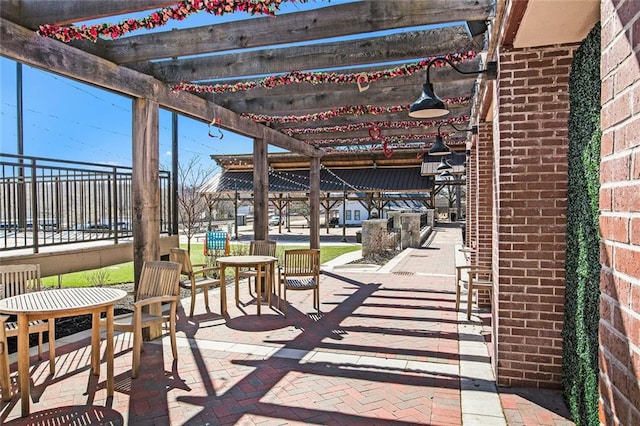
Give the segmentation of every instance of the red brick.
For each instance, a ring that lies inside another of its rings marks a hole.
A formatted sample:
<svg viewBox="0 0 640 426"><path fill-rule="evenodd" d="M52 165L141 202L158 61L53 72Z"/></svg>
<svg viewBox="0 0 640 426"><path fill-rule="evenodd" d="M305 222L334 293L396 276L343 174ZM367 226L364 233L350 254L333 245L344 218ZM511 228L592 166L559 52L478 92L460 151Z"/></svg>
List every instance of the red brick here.
<svg viewBox="0 0 640 426"><path fill-rule="evenodd" d="M629 230L628 225L629 221L627 218L614 216L600 216L599 219L601 236L605 239L625 243L629 242Z"/></svg>
<svg viewBox="0 0 640 426"><path fill-rule="evenodd" d="M614 133L615 132L612 131L603 133L601 140L601 153L603 156L612 154L613 153L614 145Z"/></svg>
<svg viewBox="0 0 640 426"><path fill-rule="evenodd" d="M616 270L628 275L636 277L640 277L640 247L634 250L628 249L624 247L616 247L615 252L615 257L614 266Z"/></svg>
<svg viewBox="0 0 640 426"><path fill-rule="evenodd" d="M620 186L613 188L613 211L618 212L640 212L640 184L638 185L630 185Z"/></svg>

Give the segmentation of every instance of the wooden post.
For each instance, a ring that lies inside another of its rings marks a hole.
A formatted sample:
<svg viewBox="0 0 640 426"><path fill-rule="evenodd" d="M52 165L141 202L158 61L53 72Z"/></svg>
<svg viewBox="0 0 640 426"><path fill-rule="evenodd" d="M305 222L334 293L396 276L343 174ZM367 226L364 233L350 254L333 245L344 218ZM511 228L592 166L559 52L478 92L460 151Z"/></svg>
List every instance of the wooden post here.
<svg viewBox="0 0 640 426"><path fill-rule="evenodd" d="M134 266L135 288L137 289L142 267L145 261L159 260L159 234L160 228L159 211L159 107L157 102L141 98L135 98L133 104L133 136L132 209L133 252ZM145 339L152 339L161 335L161 325L149 332ZM157 309L161 309L158 305Z"/></svg>
<svg viewBox="0 0 640 426"><path fill-rule="evenodd" d="M319 218L320 196L320 157L312 157L310 163L310 191L309 195L310 215L310 249L320 249L320 222Z"/></svg>
<svg viewBox="0 0 640 426"><path fill-rule="evenodd" d="M253 158L254 162L253 177L254 207L254 240L264 240L268 239L268 168L267 145L263 139L254 138Z"/></svg>

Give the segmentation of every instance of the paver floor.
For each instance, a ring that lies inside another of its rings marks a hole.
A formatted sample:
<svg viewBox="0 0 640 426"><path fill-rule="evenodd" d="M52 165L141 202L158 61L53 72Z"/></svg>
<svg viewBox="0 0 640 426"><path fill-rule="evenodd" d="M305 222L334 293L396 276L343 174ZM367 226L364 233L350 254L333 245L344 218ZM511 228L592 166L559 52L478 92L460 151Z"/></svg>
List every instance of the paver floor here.
<svg viewBox="0 0 640 426"><path fill-rule="evenodd" d="M287 318L275 307L263 306L262 315L257 317L255 301L241 281L241 304L236 308L232 291L228 291L228 314L219 315L219 290L211 291L211 312L206 312L198 299L196 315L191 320L180 310L178 328L179 358L174 362L167 336L144 345L139 378L130 380L132 335L116 335L115 392L113 398L106 398L105 362L100 377L91 375L89 368L89 334L85 333L60 340L57 344L56 375L49 377L47 364L32 357L32 417L19 420L20 406L18 396L1 406L0 424L129 424L133 425L310 424L399 424L459 425L464 424L501 424L487 421L505 421L494 382L483 383L473 372L467 373L460 355L461 342L477 342L477 338L460 332L459 325L464 316L455 312L453 248L458 239L459 229L441 228L436 233L429 249L410 250L385 272L367 272L335 269L326 271L321 277L321 314L312 311L312 292L290 292ZM468 384L479 398L494 398L498 408L497 418L476 416L477 399L464 391ZM483 364L491 375L489 356L464 356ZM15 393L15 372L12 378Z"/></svg>

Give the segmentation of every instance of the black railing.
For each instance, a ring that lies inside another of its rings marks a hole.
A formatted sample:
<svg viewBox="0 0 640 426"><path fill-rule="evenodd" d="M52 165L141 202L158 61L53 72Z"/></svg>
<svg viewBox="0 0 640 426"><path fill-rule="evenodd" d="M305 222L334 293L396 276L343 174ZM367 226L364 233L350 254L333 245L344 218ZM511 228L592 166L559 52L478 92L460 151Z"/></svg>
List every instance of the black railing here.
<svg viewBox="0 0 640 426"><path fill-rule="evenodd" d="M0 251L28 248L38 253L39 247L99 240L113 240L116 244L120 239L131 237L132 198L131 194L132 168L125 167L0 153ZM160 171L160 233L171 234L171 180L169 172Z"/></svg>

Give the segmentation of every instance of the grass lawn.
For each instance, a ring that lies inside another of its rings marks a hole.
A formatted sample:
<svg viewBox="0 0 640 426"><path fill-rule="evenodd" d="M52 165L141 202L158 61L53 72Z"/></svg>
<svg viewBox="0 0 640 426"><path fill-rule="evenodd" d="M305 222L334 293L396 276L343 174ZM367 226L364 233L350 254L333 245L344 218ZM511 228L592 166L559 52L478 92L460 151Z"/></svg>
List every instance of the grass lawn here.
<svg viewBox="0 0 640 426"><path fill-rule="evenodd" d="M119 284L133 281L133 262L109 266L98 270L87 271L65 274L61 276L61 287L83 287L104 284ZM344 246L322 246L320 259L321 263L324 263L346 253L359 250L361 246ZM203 253L203 244L191 244L191 257L192 263L206 263L207 260ZM231 254L246 254L249 244L237 244L231 243ZM290 249L307 248L309 246L282 245L277 247L277 257L282 259L284 250ZM46 277L42 279L42 285L49 287L58 287L58 276ZM186 244L181 246L186 249Z"/></svg>

